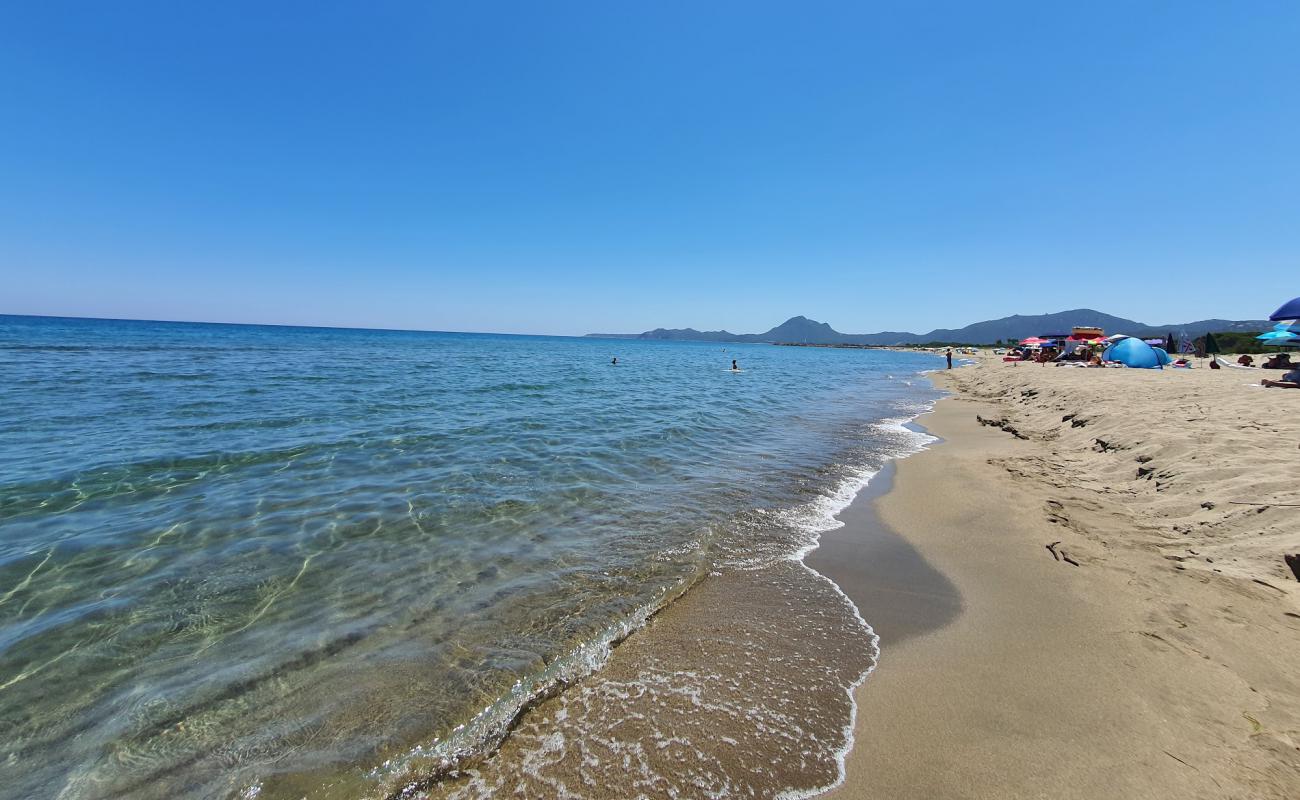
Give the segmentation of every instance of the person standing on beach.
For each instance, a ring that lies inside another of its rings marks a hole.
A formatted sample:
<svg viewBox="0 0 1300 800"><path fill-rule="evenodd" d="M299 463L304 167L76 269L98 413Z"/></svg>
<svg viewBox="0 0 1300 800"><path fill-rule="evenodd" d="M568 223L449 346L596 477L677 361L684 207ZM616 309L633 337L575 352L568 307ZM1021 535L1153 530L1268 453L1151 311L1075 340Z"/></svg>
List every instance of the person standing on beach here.
<svg viewBox="0 0 1300 800"><path fill-rule="evenodd" d="M952 350L950 346L946 351L947 369L952 369Z"/></svg>

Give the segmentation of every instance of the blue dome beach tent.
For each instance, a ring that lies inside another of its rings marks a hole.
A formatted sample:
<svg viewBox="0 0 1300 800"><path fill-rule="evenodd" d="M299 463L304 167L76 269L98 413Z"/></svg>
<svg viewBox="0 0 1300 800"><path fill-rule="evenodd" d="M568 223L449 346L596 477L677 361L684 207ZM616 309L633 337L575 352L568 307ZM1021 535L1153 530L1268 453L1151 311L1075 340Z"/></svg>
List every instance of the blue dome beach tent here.
<svg viewBox="0 0 1300 800"><path fill-rule="evenodd" d="M1101 358L1106 361L1114 361L1122 363L1131 368L1161 368L1160 358L1155 349L1141 340L1134 338L1125 338L1108 347Z"/></svg>
<svg viewBox="0 0 1300 800"><path fill-rule="evenodd" d="M1300 319L1300 297L1296 297L1278 308L1269 318L1271 321L1288 320L1296 320Z"/></svg>
<svg viewBox="0 0 1300 800"><path fill-rule="evenodd" d="M1154 352L1156 353L1158 364L1161 366L1171 363L1172 359L1167 350L1161 347L1153 347Z"/></svg>

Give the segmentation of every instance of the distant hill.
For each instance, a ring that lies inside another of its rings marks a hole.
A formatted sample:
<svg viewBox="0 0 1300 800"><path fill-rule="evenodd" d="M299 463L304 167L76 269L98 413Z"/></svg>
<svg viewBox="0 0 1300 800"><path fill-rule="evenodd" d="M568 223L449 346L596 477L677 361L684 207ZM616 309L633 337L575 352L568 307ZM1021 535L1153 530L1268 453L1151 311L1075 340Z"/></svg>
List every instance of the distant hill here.
<svg viewBox="0 0 1300 800"><path fill-rule="evenodd" d="M894 345L939 342L975 344L991 344L997 341L1016 340L1043 334L1068 333L1073 326L1094 326L1103 328L1107 333L1121 333L1150 338L1171 333L1196 337L1209 332L1241 332L1267 330L1273 324L1263 320L1239 321L1216 319L1161 325L1151 325L1110 315L1091 309L1075 309L1050 314L1036 315L1015 315L995 320L974 323L958 329L937 329L924 334L891 331L865 334L840 333L826 324L799 315L761 334L734 334L727 331L701 331L693 329L657 329L638 334L587 334L599 338L681 340L727 342Z"/></svg>

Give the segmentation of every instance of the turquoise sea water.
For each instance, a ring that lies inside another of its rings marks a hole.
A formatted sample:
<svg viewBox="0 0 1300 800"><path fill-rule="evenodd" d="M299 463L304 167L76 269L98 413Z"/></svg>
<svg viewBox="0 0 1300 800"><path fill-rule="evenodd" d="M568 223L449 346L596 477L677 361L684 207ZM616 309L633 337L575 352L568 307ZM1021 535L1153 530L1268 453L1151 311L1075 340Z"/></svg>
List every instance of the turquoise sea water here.
<svg viewBox="0 0 1300 800"><path fill-rule="evenodd" d="M412 747L448 760L491 746L531 696L598 666L609 644L707 572L790 557L812 541L801 516L909 446L894 423L921 412L935 397L915 376L941 362L920 354L748 345L0 317L0 765L0 798L219 797L250 795L271 775L351 775L364 782Z"/></svg>

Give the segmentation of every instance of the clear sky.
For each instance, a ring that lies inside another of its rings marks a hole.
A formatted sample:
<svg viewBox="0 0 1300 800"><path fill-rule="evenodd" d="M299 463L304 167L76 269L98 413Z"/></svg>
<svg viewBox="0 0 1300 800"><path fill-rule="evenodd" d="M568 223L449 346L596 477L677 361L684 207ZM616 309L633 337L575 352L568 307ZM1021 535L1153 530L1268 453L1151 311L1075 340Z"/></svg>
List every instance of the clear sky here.
<svg viewBox="0 0 1300 800"><path fill-rule="evenodd" d="M0 7L0 312L566 334L686 326L757 332L800 313L844 331L927 330L1001 316L1086 306L1152 323L1263 316L1300 291L1300 2L757 2L269 2L40 2Z"/></svg>

